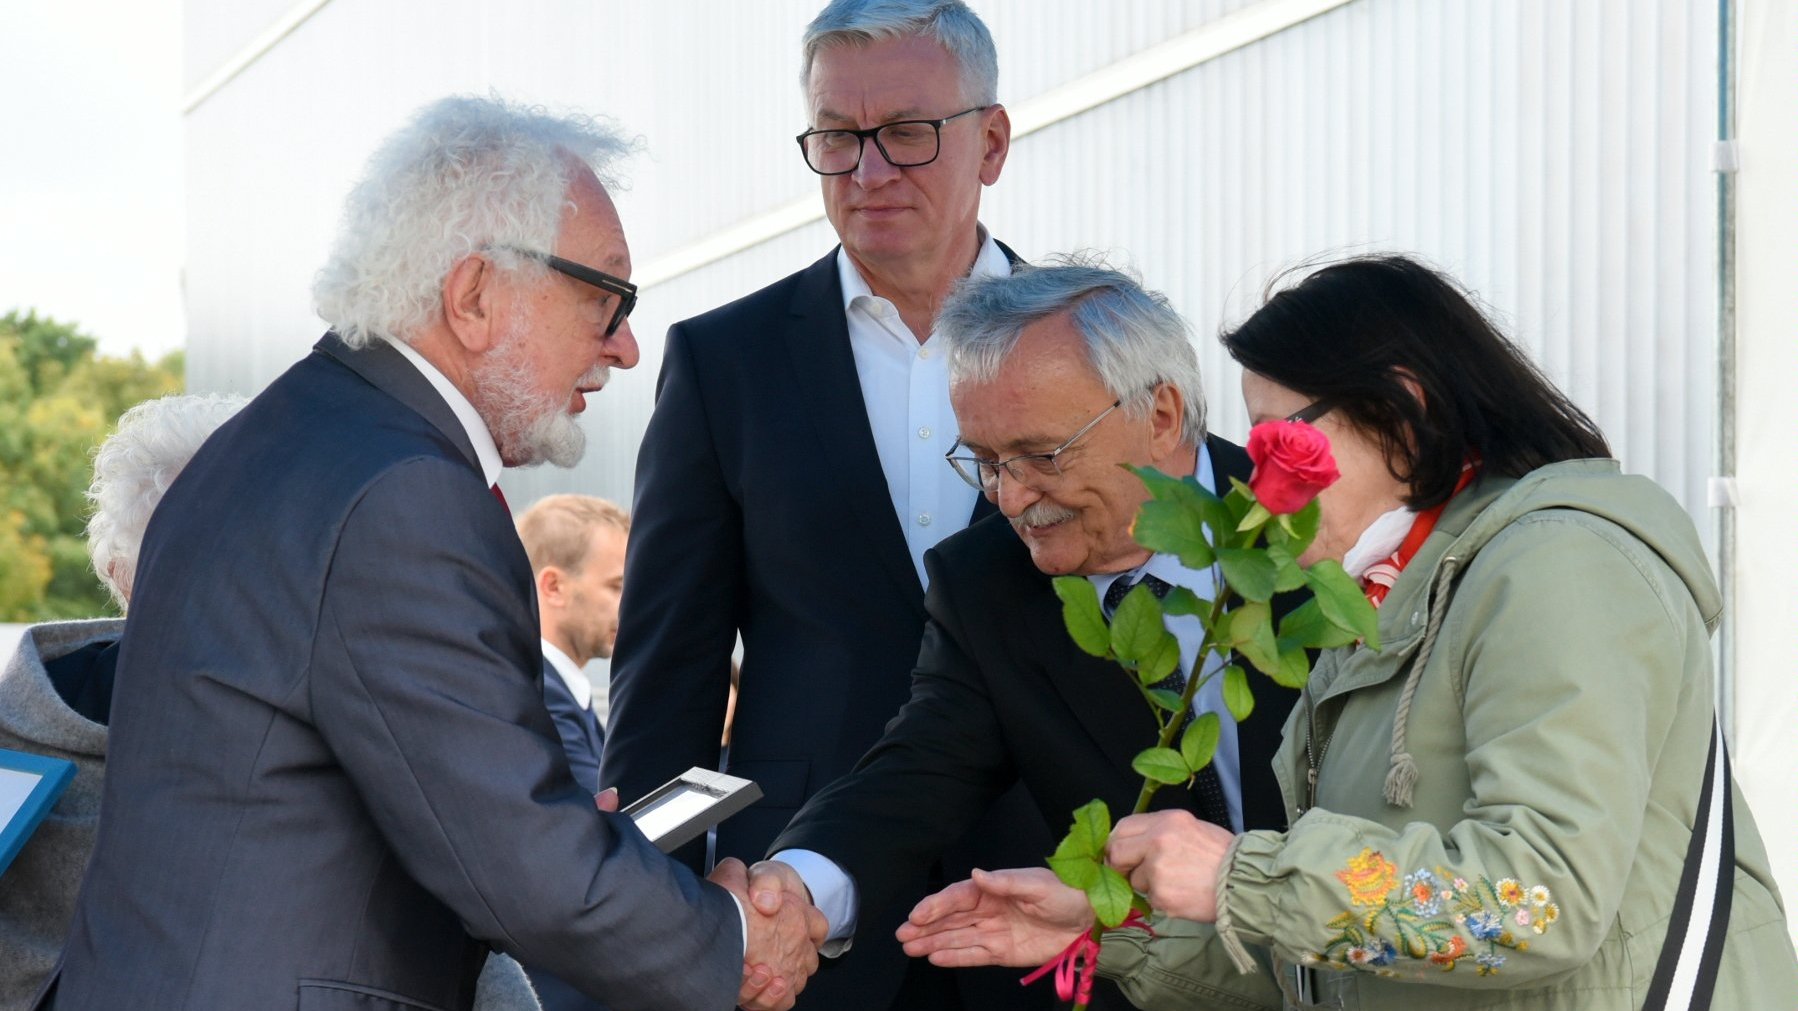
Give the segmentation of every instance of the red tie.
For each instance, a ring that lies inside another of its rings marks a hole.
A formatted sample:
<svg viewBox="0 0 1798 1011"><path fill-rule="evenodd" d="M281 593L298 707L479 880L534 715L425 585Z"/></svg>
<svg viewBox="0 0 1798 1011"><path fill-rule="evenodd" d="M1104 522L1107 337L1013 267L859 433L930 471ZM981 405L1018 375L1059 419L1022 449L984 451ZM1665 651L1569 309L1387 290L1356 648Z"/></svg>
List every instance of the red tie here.
<svg viewBox="0 0 1798 1011"><path fill-rule="evenodd" d="M490 487L491 492L501 505L507 512L510 517L511 514L509 505L500 487L495 483Z"/></svg>

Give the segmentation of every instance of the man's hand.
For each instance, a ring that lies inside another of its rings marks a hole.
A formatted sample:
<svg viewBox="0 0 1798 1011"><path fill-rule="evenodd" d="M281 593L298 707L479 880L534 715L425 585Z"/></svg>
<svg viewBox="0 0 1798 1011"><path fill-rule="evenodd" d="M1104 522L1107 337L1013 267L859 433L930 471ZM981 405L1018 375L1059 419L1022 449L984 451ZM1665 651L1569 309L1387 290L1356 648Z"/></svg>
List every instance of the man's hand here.
<svg viewBox="0 0 1798 1011"><path fill-rule="evenodd" d="M971 880L956 883L921 901L896 932L908 956L925 957L934 965L949 967L990 965L1035 966L1052 959L1080 934L1092 926L1093 915L1084 893L1064 885L1046 867L993 871L974 870Z"/></svg>
<svg viewBox="0 0 1798 1011"><path fill-rule="evenodd" d="M1169 810L1126 817L1113 828L1107 848L1107 862L1130 880L1133 887L1148 897L1153 908L1172 916L1207 923L1216 921L1218 874L1234 835L1230 831L1199 819L1185 810Z"/></svg>
<svg viewBox="0 0 1798 1011"><path fill-rule="evenodd" d="M732 892L742 903L748 930L743 977L738 999L739 1006L750 1011L788 1011L818 966L818 948L828 930L823 915L810 905L809 896L796 874L782 864L758 863L754 880L739 859L727 858L718 864L708 879Z"/></svg>

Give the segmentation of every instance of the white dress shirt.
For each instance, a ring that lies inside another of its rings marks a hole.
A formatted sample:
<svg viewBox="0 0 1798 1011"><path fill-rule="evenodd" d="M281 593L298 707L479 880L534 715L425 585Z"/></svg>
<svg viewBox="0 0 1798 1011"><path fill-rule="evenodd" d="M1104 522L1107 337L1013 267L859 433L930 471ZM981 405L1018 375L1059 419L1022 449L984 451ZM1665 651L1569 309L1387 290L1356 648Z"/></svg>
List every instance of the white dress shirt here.
<svg viewBox="0 0 1798 1011"><path fill-rule="evenodd" d="M584 710L592 710L592 684L584 670L555 645L546 639L542 639L541 644L544 657L565 683L578 706Z"/></svg>
<svg viewBox="0 0 1798 1011"><path fill-rule="evenodd" d="M486 423L472 404L455 385L415 349L403 340L387 337L385 339L416 367L443 399L460 422L474 447L484 479L490 487L497 483L503 464L495 442Z"/></svg>
<svg viewBox="0 0 1798 1011"><path fill-rule="evenodd" d="M487 425L470 401L430 362L403 340L384 338L400 352L429 382L450 408L464 429L474 447L484 480L492 487L504 466L496 444ZM543 641L543 653L562 676L584 708L591 703L591 685L587 678L562 652L547 641ZM739 916L743 947L746 955L748 934L746 913L742 901L732 894Z"/></svg>
<svg viewBox="0 0 1798 1011"><path fill-rule="evenodd" d="M960 432L949 401L947 358L935 330L920 344L890 300L874 294L845 251L839 248L837 262L851 347L877 453L921 585L928 586L923 554L946 537L966 527L979 493L954 473L944 458ZM853 880L828 858L810 850L786 850L773 857L794 867L832 928L823 955L834 957L849 949L860 903ZM1010 276L1011 262L983 226L979 227L980 248L968 276Z"/></svg>
<svg viewBox="0 0 1798 1011"><path fill-rule="evenodd" d="M1223 700L1222 679L1215 676L1192 697L1194 713L1215 712L1220 718L1220 736L1212 761L1227 803L1233 831L1243 832L1241 765L1238 741L1238 727ZM1153 575L1173 586L1185 587L1202 599L1211 600L1216 592L1216 574L1213 568L1198 570L1187 568L1175 555L1155 554L1140 567L1124 572L1088 576L1102 600L1113 582L1125 578L1136 580L1145 575ZM1197 615L1165 616L1164 625L1179 643L1181 670L1191 672L1204 638L1204 624ZM1196 478L1205 488L1215 488L1214 472L1207 448L1201 443L1196 455ZM1224 658L1214 653L1207 660L1204 673L1214 674L1225 666Z"/></svg>
<svg viewBox="0 0 1798 1011"><path fill-rule="evenodd" d="M926 584L923 554L947 536L966 527L979 493L956 475L943 458L960 432L949 401L947 361L942 342L934 331L920 343L890 300L874 294L845 251L839 248L837 260L850 343L876 449L889 492L921 584ZM982 227L979 250L968 276L1010 276L1010 260Z"/></svg>

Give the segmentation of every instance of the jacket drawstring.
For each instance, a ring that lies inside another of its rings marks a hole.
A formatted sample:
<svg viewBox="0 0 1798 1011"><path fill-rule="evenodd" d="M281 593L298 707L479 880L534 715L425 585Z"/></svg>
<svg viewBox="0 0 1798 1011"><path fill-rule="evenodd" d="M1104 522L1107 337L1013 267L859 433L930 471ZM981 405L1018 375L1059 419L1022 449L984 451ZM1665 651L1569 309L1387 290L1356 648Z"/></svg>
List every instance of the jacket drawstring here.
<svg viewBox="0 0 1798 1011"><path fill-rule="evenodd" d="M1406 750L1408 723L1414 697L1452 597L1449 588L1457 572L1458 560L1452 556L1444 559L1436 579L1428 624L1408 673L1395 714L1391 741L1390 766L1384 787L1384 796L1388 803L1398 807L1410 807L1413 802L1414 788L1419 774L1415 758Z"/></svg>

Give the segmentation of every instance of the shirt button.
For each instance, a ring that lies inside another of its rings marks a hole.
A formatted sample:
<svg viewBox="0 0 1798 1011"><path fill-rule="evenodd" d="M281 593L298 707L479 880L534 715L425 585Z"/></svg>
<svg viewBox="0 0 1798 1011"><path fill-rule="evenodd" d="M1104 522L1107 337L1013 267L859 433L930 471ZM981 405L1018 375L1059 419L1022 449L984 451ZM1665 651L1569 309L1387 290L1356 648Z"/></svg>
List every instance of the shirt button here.
<svg viewBox="0 0 1798 1011"><path fill-rule="evenodd" d="M922 359L928 359L932 357L933 353L933 349L927 348L922 348L919 352L919 357Z"/></svg>
<svg viewBox="0 0 1798 1011"><path fill-rule="evenodd" d="M931 524L932 518L929 513L922 513L917 517L917 521L920 526L927 526Z"/></svg>
<svg viewBox="0 0 1798 1011"><path fill-rule="evenodd" d="M931 437L932 431L928 426L923 426L918 429L917 434L920 439L928 439Z"/></svg>

